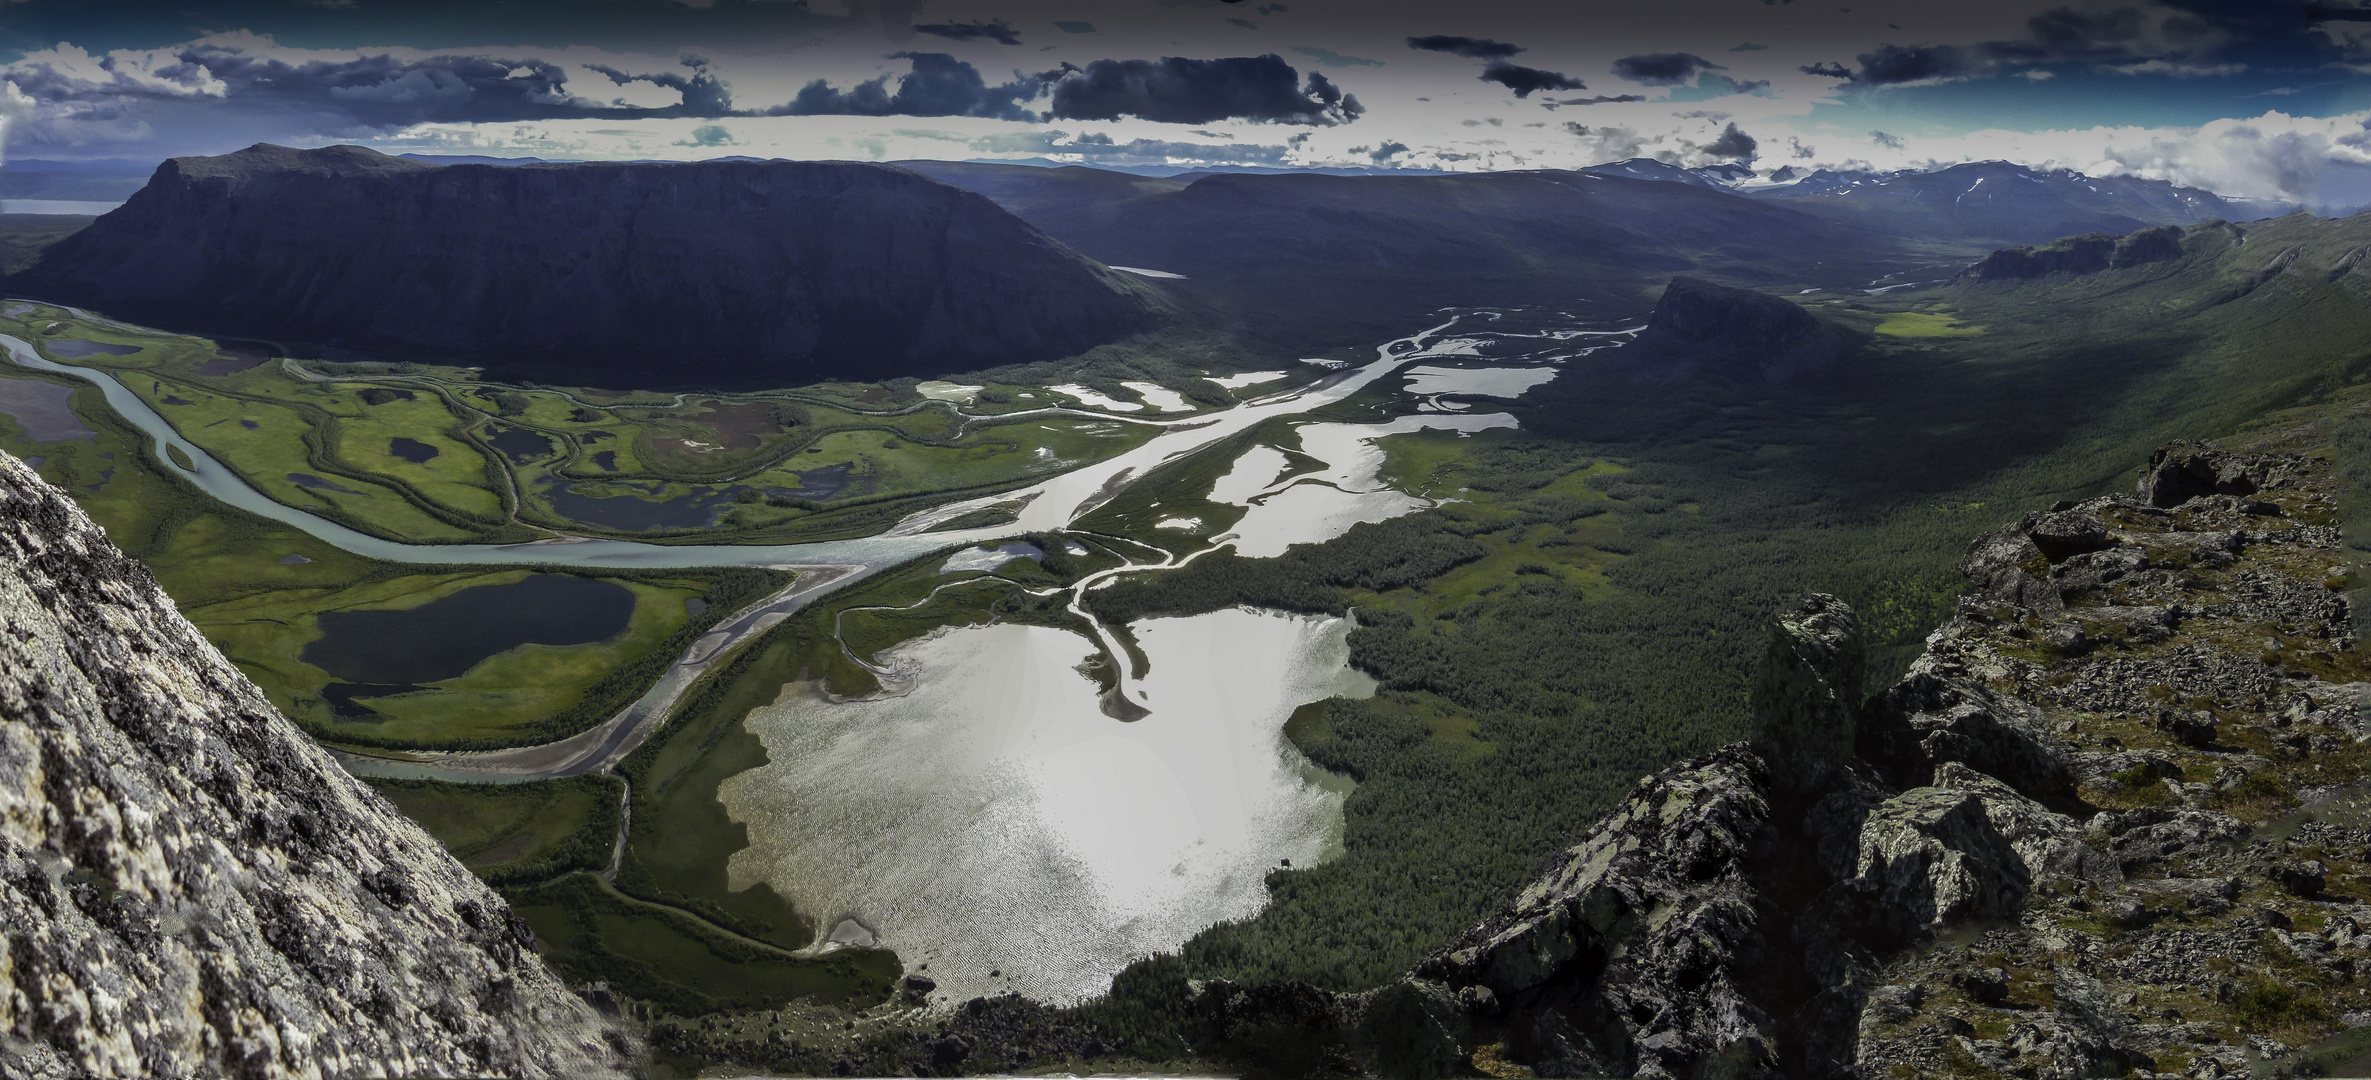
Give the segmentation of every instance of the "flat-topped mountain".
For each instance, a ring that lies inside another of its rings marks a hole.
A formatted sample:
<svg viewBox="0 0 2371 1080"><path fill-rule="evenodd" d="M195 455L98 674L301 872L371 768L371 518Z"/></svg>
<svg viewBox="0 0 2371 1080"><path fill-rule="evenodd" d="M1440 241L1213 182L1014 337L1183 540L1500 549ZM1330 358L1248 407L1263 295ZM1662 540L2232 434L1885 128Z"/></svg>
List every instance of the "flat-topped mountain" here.
<svg viewBox="0 0 2371 1080"><path fill-rule="evenodd" d="M1093 263L982 197L892 166L835 162L593 163L510 167L413 163L352 146L301 151L261 144L228 156L171 159L126 203L9 280L10 290L160 325L469 358L489 365L602 370L654 380L752 379L788 384L841 375L881 378L1064 356L1159 325L1166 307L1148 286Z"/></svg>
<svg viewBox="0 0 2371 1080"><path fill-rule="evenodd" d="M1682 276L1673 278L1650 316L1647 327L1632 344L1616 353L1614 360L1651 380L1670 380L1701 373L1737 382L1784 385L1831 369L1845 346L1835 327L1783 298Z"/></svg>
<svg viewBox="0 0 2371 1080"><path fill-rule="evenodd" d="M0 1075L16 1077L626 1076L634 1052L628 1038L565 987L536 957L532 935L508 905L386 800L345 773L181 616L144 567L122 554L81 510L17 459L0 453L0 678L0 1014Z"/></svg>

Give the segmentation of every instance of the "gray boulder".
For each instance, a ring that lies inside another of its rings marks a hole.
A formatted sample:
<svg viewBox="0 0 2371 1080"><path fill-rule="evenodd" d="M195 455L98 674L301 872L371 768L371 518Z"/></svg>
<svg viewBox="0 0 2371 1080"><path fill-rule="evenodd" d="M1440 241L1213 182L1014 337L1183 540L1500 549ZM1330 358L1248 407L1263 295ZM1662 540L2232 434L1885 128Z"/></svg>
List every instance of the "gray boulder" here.
<svg viewBox="0 0 2371 1080"><path fill-rule="evenodd" d="M2215 494L2242 496L2253 494L2263 486L2264 478L2248 458L2223 452L2204 442L2178 441L2155 450L2135 488L2139 498L2153 506L2170 509L2199 496Z"/></svg>

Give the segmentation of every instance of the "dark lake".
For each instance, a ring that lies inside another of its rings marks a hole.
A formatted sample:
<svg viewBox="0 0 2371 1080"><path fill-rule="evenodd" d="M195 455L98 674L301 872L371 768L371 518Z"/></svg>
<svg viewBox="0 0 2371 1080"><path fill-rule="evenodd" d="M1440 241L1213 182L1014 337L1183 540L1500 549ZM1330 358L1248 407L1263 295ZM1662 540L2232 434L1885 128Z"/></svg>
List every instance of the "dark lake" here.
<svg viewBox="0 0 2371 1080"><path fill-rule="evenodd" d="M662 501L651 501L630 496L596 497L577 493L572 486L551 485L544 488L544 493L561 515L572 520L623 531L702 528L713 525L720 510L729 504L730 497L743 489L738 486L703 496L688 495Z"/></svg>
<svg viewBox="0 0 2371 1080"><path fill-rule="evenodd" d="M469 588L413 609L321 613L316 621L324 636L306 646L299 659L350 683L387 685L426 684L458 677L487 658L523 644L566 646L603 641L625 630L634 608L634 594L620 584L563 574L537 574L514 583Z"/></svg>
<svg viewBox="0 0 2371 1080"><path fill-rule="evenodd" d="M838 494L846 485L852 467L850 462L797 472L801 487L785 493L788 497L822 501Z"/></svg>
<svg viewBox="0 0 2371 1080"><path fill-rule="evenodd" d="M548 437L534 432L515 428L504 428L493 431L487 441L516 462L523 462L552 453L552 444Z"/></svg>
<svg viewBox="0 0 2371 1080"><path fill-rule="evenodd" d="M390 454L413 464L423 464L439 455L440 449L407 437L393 437L390 443Z"/></svg>
<svg viewBox="0 0 2371 1080"><path fill-rule="evenodd" d="M141 347L82 340L49 341L47 350L56 357L68 359L78 359L98 354L117 355L128 355L141 351Z"/></svg>

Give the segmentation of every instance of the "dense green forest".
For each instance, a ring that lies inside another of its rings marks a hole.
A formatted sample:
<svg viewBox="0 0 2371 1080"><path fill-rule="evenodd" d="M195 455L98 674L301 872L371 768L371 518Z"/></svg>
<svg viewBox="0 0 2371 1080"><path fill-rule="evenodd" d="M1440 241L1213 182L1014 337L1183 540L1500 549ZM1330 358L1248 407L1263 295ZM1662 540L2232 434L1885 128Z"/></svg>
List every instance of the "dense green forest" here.
<svg viewBox="0 0 2371 1080"><path fill-rule="evenodd" d="M1470 440L1451 457L1401 449L1399 457L1432 461L1473 493L1463 501L1268 560L1205 558L1178 572L1124 582L1092 595L1099 616L1183 614L1242 603L1357 612L1351 660L1384 683L1378 698L1306 708L1287 732L1316 762L1357 776L1342 860L1271 876L1275 903L1255 920L1206 931L1183 954L1197 977L1297 978L1349 989L1387 979L1500 901L1648 771L1743 734L1747 689L1773 610L1807 589L1837 593L1861 612L1870 630L1872 688L1897 679L1962 589L1956 563L1973 537L2054 501L2128 489L2152 448L2174 438L2229 435L2278 410L2318 402L2371 373L2371 316L2345 282L2317 272L2271 278L2255 263L2291 249L2286 241L2248 252L2208 234L2185 260L2079 278L1956 285L1897 301L1821 304L1822 314L1860 330L1907 312L1946 312L1978 332L1942 339L1875 336L1828 377L1782 388L1714 379L1676 387L1624 368L1618 351L1569 370L1525 399L1523 437ZM2345 224L2292 218L2274 226L2341 257Z"/></svg>

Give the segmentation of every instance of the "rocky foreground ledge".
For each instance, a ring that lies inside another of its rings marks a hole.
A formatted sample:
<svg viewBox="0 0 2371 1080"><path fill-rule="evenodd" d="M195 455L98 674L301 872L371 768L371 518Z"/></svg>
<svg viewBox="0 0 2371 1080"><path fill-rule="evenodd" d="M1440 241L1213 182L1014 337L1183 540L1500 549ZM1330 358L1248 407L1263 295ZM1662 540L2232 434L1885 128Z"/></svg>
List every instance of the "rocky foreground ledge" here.
<svg viewBox="0 0 2371 1080"><path fill-rule="evenodd" d="M1203 986L1195 1002L1207 1043L1255 1061L1255 1048L1291 1046L1303 1071L1399 1076L1922 1077L2232 1076L2315 1073L2369 1050L2331 1037L2371 1021L2371 808L2342 815L2364 771L2371 675L2355 651L2336 516L2339 483L2329 462L2301 455L2243 456L2177 443L2153 459L2135 494L2062 504L1979 540L1962 566L1975 587L1899 684L1859 701L1865 659L1856 617L1840 600L1816 595L1777 619L1753 703L1759 736L1654 774L1517 898L1387 988L1339 997L1304 987Z"/></svg>
<svg viewBox="0 0 2371 1080"><path fill-rule="evenodd" d="M624 1075L637 1050L554 978L533 954L531 935L500 899L387 802L345 774L181 616L142 566L122 555L71 501L14 458L0 452L0 1078L348 1077L431 1076L599 1077Z"/></svg>

